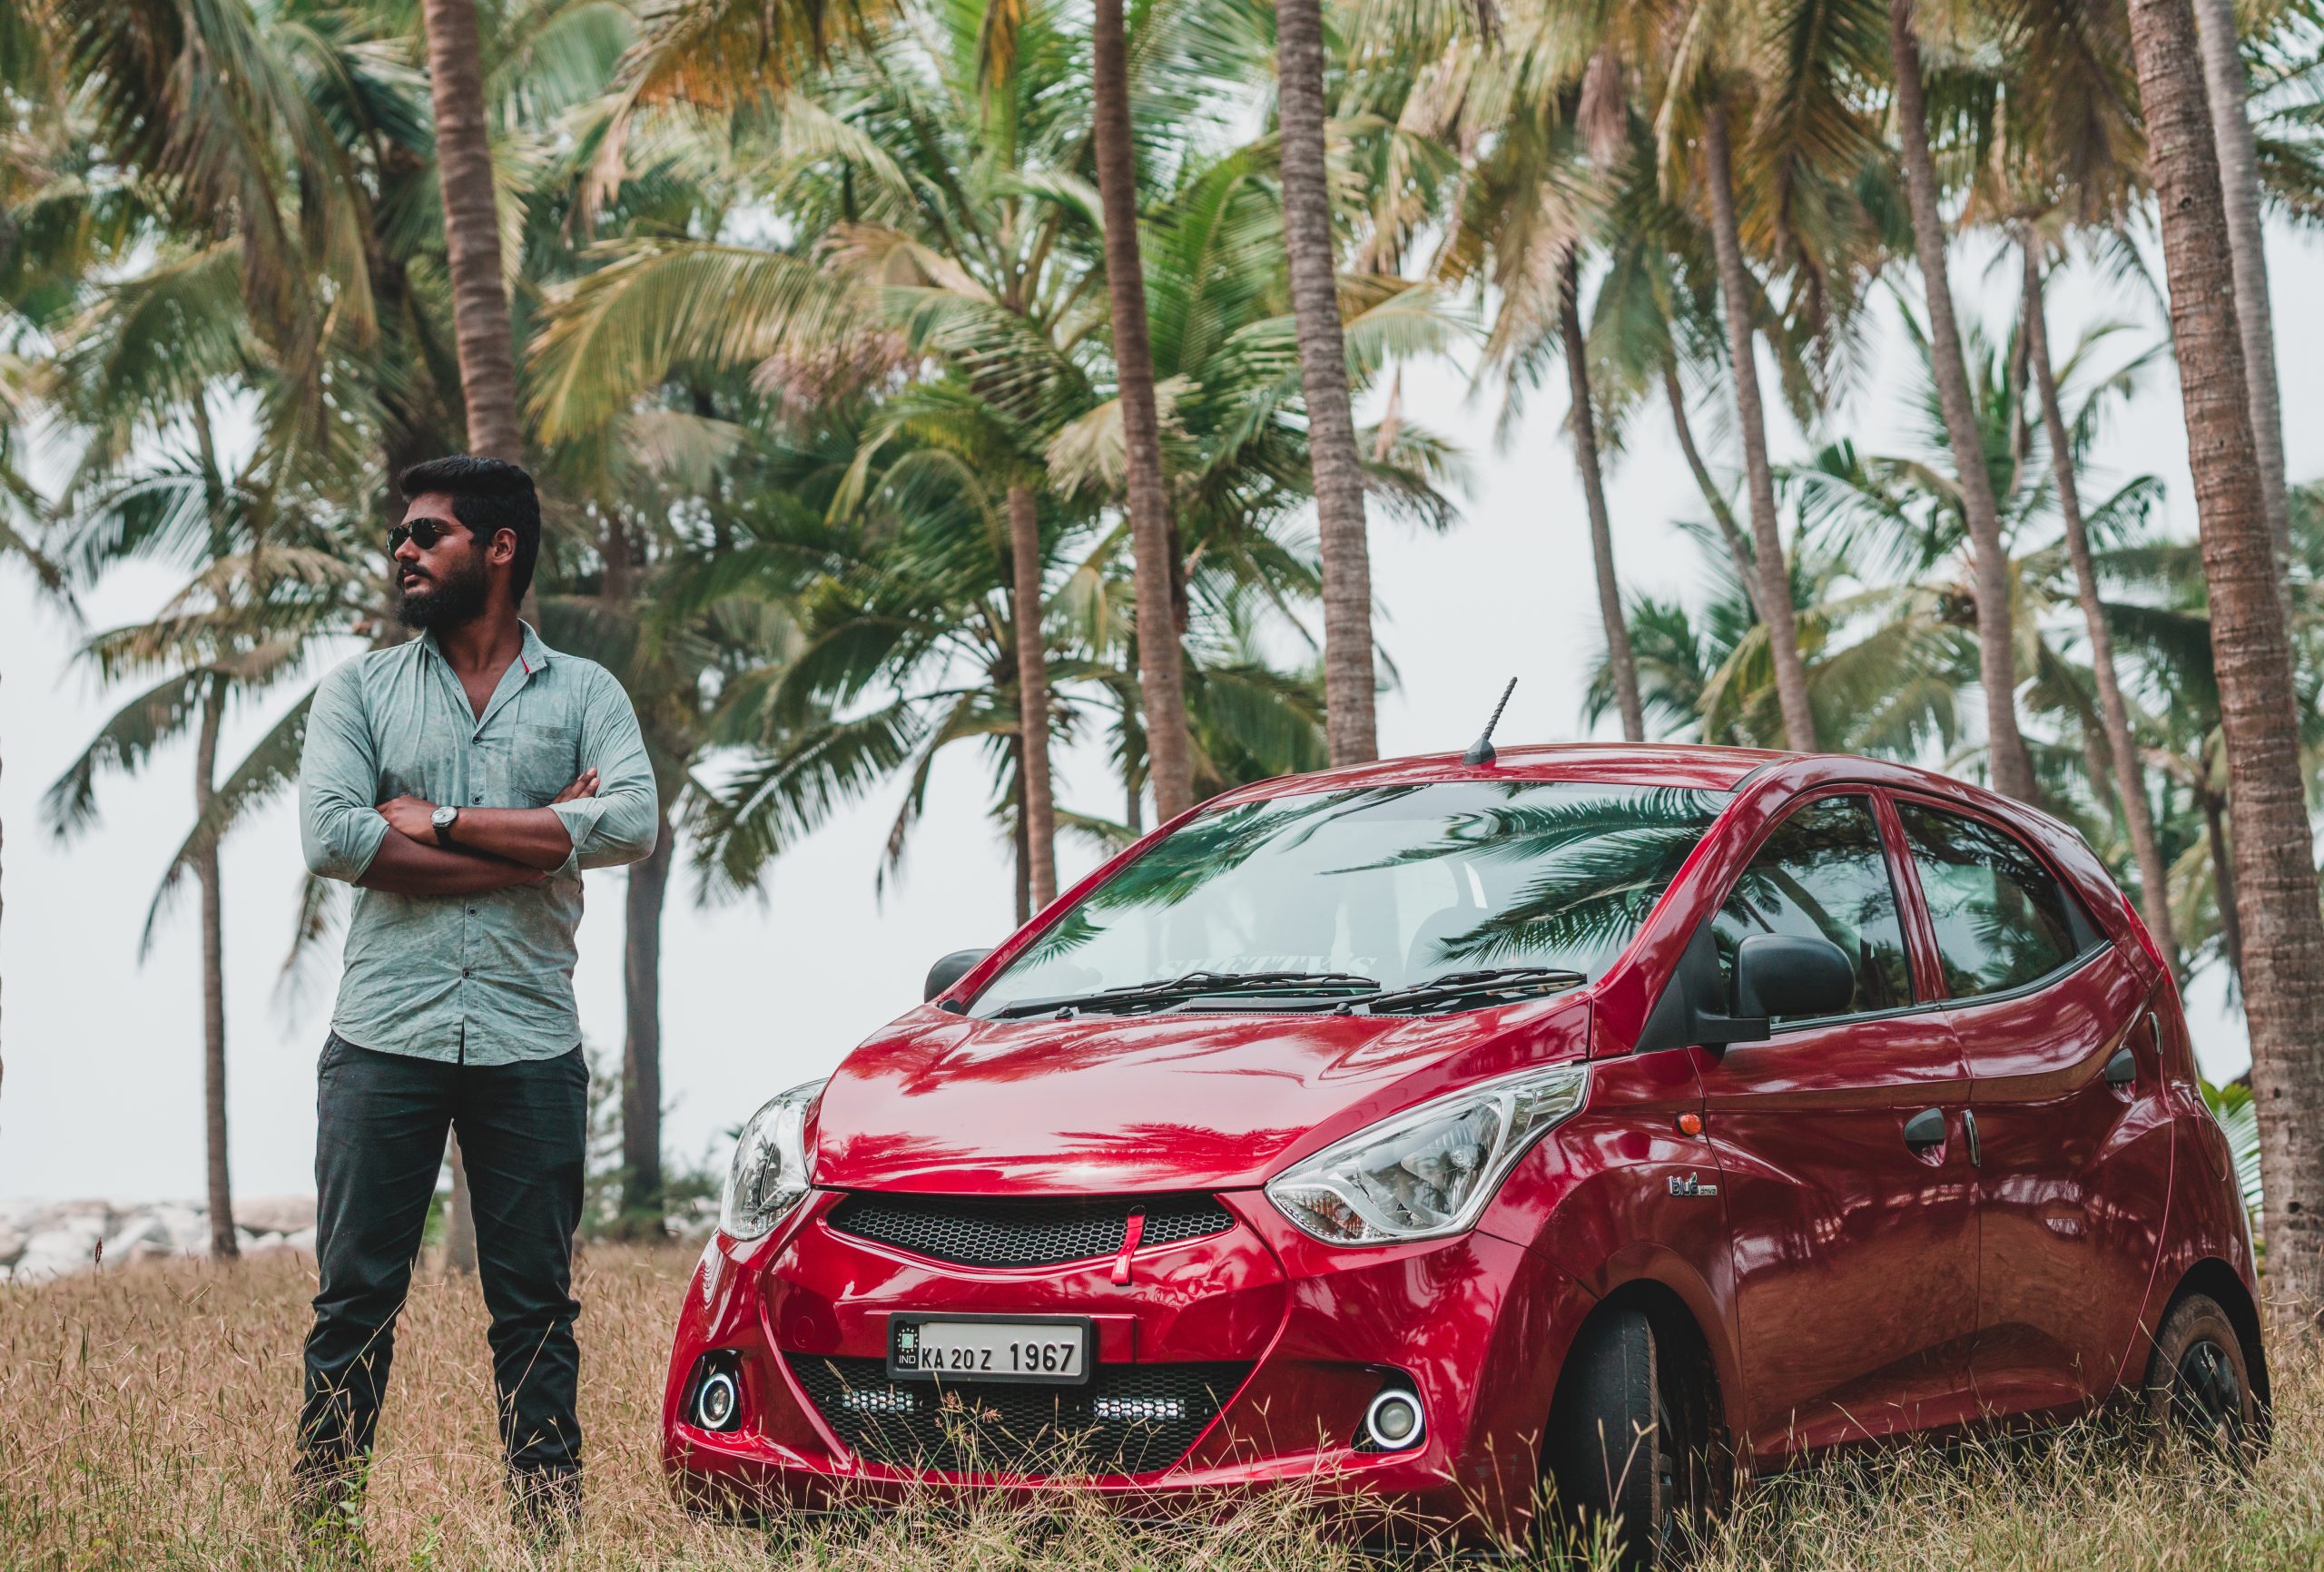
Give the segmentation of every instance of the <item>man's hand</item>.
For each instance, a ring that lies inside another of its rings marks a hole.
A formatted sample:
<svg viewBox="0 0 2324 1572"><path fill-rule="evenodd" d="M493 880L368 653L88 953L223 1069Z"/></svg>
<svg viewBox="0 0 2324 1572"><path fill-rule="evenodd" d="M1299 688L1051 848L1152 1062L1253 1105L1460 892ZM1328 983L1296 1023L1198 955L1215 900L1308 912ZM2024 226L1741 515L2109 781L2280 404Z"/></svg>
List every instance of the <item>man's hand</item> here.
<svg viewBox="0 0 2324 1572"><path fill-rule="evenodd" d="M566 787L551 799L551 805L596 796L599 788L599 772L595 767L585 770Z"/></svg>
<svg viewBox="0 0 2324 1572"><path fill-rule="evenodd" d="M404 795L380 804L378 811L392 829L411 840L430 846L438 844L431 820L437 805L417 796Z"/></svg>

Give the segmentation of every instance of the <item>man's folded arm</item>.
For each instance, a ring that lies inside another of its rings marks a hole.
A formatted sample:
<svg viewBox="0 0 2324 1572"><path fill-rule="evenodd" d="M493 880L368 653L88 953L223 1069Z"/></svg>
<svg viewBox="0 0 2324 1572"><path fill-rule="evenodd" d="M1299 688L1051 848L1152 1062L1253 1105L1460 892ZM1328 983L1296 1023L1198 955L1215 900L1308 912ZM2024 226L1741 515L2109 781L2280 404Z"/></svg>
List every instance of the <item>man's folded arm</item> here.
<svg viewBox="0 0 2324 1572"><path fill-rule="evenodd" d="M361 702L359 667L352 662L330 673L320 684L310 707L300 773L300 833L306 866L315 876L358 884L378 857L390 830L375 808L376 760L369 723Z"/></svg>
<svg viewBox="0 0 2324 1572"><path fill-rule="evenodd" d="M474 894L542 882L547 873L500 858L428 845L390 830L381 840L375 858L356 882L363 888L396 894L418 896L451 896Z"/></svg>
<svg viewBox="0 0 2324 1572"><path fill-rule="evenodd" d="M661 830L658 790L649 757L629 698L611 674L599 671L583 716L580 754L582 767L597 771L596 795L555 804L550 809L563 822L571 841L570 854L554 871L566 877L585 870L636 862L653 853Z"/></svg>

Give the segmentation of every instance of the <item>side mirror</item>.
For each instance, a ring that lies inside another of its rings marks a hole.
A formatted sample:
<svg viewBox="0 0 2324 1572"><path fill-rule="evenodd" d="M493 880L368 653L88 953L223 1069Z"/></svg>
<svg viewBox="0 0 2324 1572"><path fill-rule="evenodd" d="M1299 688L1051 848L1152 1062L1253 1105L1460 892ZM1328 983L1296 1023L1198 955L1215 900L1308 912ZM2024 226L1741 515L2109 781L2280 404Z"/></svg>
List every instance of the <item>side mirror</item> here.
<svg viewBox="0 0 2324 1572"><path fill-rule="evenodd" d="M1744 938L1738 948L1735 966L1735 1010L1738 1016L1777 1017L1817 1017L1846 1014L1853 1005L1856 987L1855 968L1839 946L1820 937L1761 934Z"/></svg>
<svg viewBox="0 0 2324 1572"><path fill-rule="evenodd" d="M958 950L943 956L931 968L925 979L923 1002L933 1001L949 990L992 952L990 947Z"/></svg>
<svg viewBox="0 0 2324 1572"><path fill-rule="evenodd" d="M1639 1053L1698 1046L1719 1051L1730 1044L1765 1040L1770 1034L1770 1022L1765 1015L1728 1014L1721 988L1718 960L1710 920L1707 918L1697 928L1680 958L1670 981L1650 1011L1636 1047Z"/></svg>

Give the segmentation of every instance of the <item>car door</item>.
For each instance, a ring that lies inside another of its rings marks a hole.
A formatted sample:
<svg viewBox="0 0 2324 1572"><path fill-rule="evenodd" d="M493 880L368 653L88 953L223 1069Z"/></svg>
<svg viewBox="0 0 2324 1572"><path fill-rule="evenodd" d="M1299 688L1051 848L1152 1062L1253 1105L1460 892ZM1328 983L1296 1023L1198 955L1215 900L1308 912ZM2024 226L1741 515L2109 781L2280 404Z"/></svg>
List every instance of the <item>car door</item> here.
<svg viewBox="0 0 2324 1572"><path fill-rule="evenodd" d="M2102 933L2070 888L2027 842L1995 821L1903 796L1896 802L1912 867L1932 927L1951 1022L1967 1061L1978 1149L1980 1324L1971 1364L1980 1404L1990 1413L2017 1413L2078 1405L2111 1389L2130 1349L2155 1259L2170 1184L2173 1125L2163 1100L2159 1052L2142 976Z"/></svg>
<svg viewBox="0 0 2324 1572"><path fill-rule="evenodd" d="M1823 937L1840 946L1856 966L1855 1007L1840 1017L1776 1020L1767 1042L1732 1045L1703 1074L1706 1126L1726 1184L1749 1446L1761 1457L1954 1421L1974 1410L1967 1353L1976 1322L1976 1217L1961 1125L1969 1084L1960 1051L1940 1010L1925 1005L1909 961L1895 860L1872 795L1859 789L1824 793L1796 807L1768 833L1712 920L1722 968L1730 980L1735 947L1756 932Z"/></svg>

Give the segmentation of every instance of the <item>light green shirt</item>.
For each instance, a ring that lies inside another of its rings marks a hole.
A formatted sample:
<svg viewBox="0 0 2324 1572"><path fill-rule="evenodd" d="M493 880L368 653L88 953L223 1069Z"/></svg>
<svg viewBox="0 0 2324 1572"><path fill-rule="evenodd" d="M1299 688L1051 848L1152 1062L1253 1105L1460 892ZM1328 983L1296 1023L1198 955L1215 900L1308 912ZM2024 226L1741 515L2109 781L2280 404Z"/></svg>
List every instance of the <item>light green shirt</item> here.
<svg viewBox="0 0 2324 1572"><path fill-rule="evenodd" d="M572 855L543 883L462 897L411 896L357 889L332 1028L355 1046L447 1062L487 1066L562 1056L581 1041L572 981L583 900L582 870L635 862L654 850L659 822L656 786L632 705L616 679L594 662L550 650L523 624L521 654L503 676L479 720L431 634L352 659L320 683L309 714L300 773L300 831L308 868L319 876L353 883L369 869L389 829L376 806L411 794L437 804L523 809L545 806L586 767L600 771L596 797L552 805L572 839Z"/></svg>

